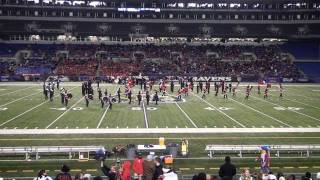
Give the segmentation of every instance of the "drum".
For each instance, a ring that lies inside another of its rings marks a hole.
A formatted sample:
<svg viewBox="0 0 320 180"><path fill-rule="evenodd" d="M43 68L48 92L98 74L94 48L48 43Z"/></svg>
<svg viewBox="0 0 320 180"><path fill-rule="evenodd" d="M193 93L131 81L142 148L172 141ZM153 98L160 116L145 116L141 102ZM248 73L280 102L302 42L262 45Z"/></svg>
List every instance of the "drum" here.
<svg viewBox="0 0 320 180"><path fill-rule="evenodd" d="M70 99L74 96L70 93L67 93L67 97Z"/></svg>
<svg viewBox="0 0 320 180"><path fill-rule="evenodd" d="M108 97L106 96L105 96L101 99L106 102L108 101Z"/></svg>
<svg viewBox="0 0 320 180"><path fill-rule="evenodd" d="M88 98L91 100L93 100L93 95L92 94L88 94Z"/></svg>

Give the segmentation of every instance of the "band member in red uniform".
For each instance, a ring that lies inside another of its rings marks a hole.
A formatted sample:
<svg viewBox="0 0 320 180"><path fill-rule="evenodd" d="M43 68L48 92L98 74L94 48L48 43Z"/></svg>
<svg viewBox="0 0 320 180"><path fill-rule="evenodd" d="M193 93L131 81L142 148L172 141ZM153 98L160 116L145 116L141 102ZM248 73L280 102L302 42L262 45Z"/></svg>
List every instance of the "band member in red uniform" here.
<svg viewBox="0 0 320 180"><path fill-rule="evenodd" d="M188 87L184 87L183 90L184 96L188 96L188 91L189 91Z"/></svg>
<svg viewBox="0 0 320 180"><path fill-rule="evenodd" d="M227 94L228 88L227 86L226 86L223 92L223 98L226 99L228 98L228 92Z"/></svg>
<svg viewBox="0 0 320 180"><path fill-rule="evenodd" d="M132 88L134 86L134 82L131 78L130 80L129 78L128 83L129 88Z"/></svg>
<svg viewBox="0 0 320 180"><path fill-rule="evenodd" d="M190 88L193 93L193 86L194 86L193 82L190 82L189 85L189 90Z"/></svg>
<svg viewBox="0 0 320 180"><path fill-rule="evenodd" d="M233 87L232 90L232 96L235 97L236 97L236 87Z"/></svg>
<svg viewBox="0 0 320 180"><path fill-rule="evenodd" d="M166 94L166 85L164 81L163 82L161 85L162 96L165 96Z"/></svg>

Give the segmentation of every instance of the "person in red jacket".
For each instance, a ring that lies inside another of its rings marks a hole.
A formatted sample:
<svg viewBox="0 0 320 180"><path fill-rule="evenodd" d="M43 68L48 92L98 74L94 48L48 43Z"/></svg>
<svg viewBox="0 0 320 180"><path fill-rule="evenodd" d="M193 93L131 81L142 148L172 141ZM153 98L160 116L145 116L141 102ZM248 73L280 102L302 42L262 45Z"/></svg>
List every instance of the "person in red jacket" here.
<svg viewBox="0 0 320 180"><path fill-rule="evenodd" d="M143 164L144 160L142 156L140 154L134 159L133 166L134 178L137 178L142 179L143 173Z"/></svg>
<svg viewBox="0 0 320 180"><path fill-rule="evenodd" d="M120 170L120 180L131 180L131 175L130 171L131 167L131 162L129 161L124 161Z"/></svg>

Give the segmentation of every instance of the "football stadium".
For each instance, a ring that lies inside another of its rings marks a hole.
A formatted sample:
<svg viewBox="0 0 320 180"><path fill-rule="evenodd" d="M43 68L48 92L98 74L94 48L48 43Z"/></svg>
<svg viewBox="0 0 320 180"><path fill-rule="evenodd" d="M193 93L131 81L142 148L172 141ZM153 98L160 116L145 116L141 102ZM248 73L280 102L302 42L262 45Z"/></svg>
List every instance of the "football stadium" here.
<svg viewBox="0 0 320 180"><path fill-rule="evenodd" d="M320 180L320 2L315 0L122 0L0 0L0 179L73 180L129 180L133 179L142 180L232 180Z"/></svg>

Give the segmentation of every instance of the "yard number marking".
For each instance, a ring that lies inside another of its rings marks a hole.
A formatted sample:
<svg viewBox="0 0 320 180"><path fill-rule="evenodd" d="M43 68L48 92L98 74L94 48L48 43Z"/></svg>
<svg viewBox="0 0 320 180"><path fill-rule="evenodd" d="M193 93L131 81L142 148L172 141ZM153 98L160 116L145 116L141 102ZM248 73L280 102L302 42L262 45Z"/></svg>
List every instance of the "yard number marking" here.
<svg viewBox="0 0 320 180"><path fill-rule="evenodd" d="M297 111L302 109L304 108L294 107L286 107L288 108L282 107L273 107L274 109L279 111L290 110Z"/></svg>
<svg viewBox="0 0 320 180"><path fill-rule="evenodd" d="M143 109L140 107L132 107L131 110L137 111L141 111ZM145 109L152 111L157 110L157 108L155 107L148 107Z"/></svg>
<svg viewBox="0 0 320 180"><path fill-rule="evenodd" d="M219 110L226 111L233 109L234 108L222 107L218 107ZM205 107L207 108L203 108L210 111L214 111L215 109L211 107Z"/></svg>

